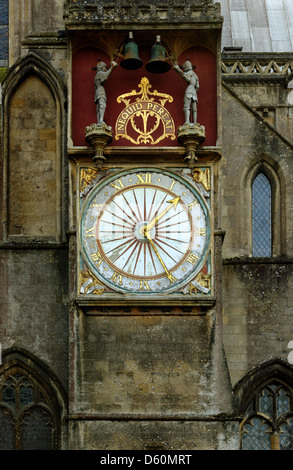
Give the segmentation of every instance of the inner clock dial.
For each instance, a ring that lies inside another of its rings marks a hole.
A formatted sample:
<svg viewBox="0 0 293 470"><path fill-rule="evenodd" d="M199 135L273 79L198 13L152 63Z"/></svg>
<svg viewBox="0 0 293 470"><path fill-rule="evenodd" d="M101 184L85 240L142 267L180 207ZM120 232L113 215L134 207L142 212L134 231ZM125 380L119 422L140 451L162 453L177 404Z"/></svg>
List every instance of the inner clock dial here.
<svg viewBox="0 0 293 470"><path fill-rule="evenodd" d="M193 235L191 216L187 206L180 198L170 191L148 185L141 185L128 188L120 193L114 194L106 203L97 220L97 244L102 256L112 268L123 275L137 279L158 279L166 276L170 281L174 281L172 274L185 259L190 251L193 241Z"/></svg>

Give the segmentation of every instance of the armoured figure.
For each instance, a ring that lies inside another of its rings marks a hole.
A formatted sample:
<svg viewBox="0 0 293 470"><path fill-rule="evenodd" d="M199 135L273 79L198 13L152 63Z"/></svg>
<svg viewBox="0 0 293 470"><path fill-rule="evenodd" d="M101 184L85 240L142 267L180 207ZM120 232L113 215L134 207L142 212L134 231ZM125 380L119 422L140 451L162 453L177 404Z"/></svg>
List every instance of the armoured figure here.
<svg viewBox="0 0 293 470"><path fill-rule="evenodd" d="M185 115L185 124L190 123L190 115L192 110L193 123L195 124L197 121L197 103L198 101L197 92L199 88L199 82L197 74L193 71L193 67L190 61L187 59L182 66L183 70L177 65L174 66L174 69L184 78L188 85L185 91L184 100L184 107L183 107Z"/></svg>
<svg viewBox="0 0 293 470"><path fill-rule="evenodd" d="M106 107L106 103L107 99L105 90L103 84L109 77L113 70L118 64L113 61L109 69L107 69L107 65L103 62L100 59L97 64L96 70L97 70L95 77L95 99L97 116L97 120L98 124L104 124L104 116Z"/></svg>

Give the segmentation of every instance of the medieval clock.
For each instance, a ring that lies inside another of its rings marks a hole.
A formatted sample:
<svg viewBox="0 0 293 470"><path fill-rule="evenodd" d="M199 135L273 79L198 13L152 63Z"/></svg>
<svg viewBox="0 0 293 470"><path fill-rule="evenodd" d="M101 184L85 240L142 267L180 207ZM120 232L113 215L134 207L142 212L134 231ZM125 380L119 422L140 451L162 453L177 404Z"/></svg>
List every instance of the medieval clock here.
<svg viewBox="0 0 293 470"><path fill-rule="evenodd" d="M197 95L199 80L190 61L186 60L182 67L175 65L172 72L176 78L185 79L187 86L183 97L185 125L176 127L172 110L179 108L171 93L164 89L154 89L150 78L142 76L135 89L126 90L120 94L108 87L107 107L110 99L121 105L114 116L111 112L112 126L107 125L104 120L106 112L106 93L103 84L120 70L135 67L124 59L120 64L121 68L113 60L109 68L100 59L95 68L95 96L97 123L86 127L86 139L95 149L94 164L80 164L78 170L78 273L77 280L78 300L81 304L106 305L191 305L212 301L214 293L213 272L213 227L212 206L213 168L211 163L199 163L195 153L197 147L205 138L205 128L197 122ZM185 148L185 161L171 160L174 152L160 146L167 141L172 144L177 139ZM118 148L124 156L121 161L106 160L104 150L110 142L114 146L120 144ZM152 157L141 165L138 148L144 156L148 152ZM155 74L171 70L161 57L161 70ZM136 149L135 158L125 156L127 148ZM165 155L171 155L167 164L161 162L160 149ZM150 66L158 67L158 61ZM126 43L125 50L131 46Z"/></svg>

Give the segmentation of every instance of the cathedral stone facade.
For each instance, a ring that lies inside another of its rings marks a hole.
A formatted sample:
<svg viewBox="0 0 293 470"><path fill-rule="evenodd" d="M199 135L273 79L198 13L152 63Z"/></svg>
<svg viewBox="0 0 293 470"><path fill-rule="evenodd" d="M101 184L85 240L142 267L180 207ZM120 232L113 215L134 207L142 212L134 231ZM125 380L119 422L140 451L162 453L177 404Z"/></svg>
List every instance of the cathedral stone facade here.
<svg viewBox="0 0 293 470"><path fill-rule="evenodd" d="M0 2L1 155L0 242L0 449L125 450L184 450L293 449L293 233L292 206L293 86L292 17L287 0L256 2L197 0L111 2L106 0L17 0Z"/></svg>

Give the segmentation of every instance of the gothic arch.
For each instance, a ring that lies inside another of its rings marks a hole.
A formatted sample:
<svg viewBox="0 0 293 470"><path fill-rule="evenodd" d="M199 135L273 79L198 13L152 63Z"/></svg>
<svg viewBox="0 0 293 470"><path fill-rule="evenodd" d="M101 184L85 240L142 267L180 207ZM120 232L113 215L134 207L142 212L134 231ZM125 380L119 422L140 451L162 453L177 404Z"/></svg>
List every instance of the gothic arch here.
<svg viewBox="0 0 293 470"><path fill-rule="evenodd" d="M248 405L250 398L260 386L264 386L275 378L279 380L288 386L293 390L293 368L285 361L281 359L274 359L263 363L249 372L238 382L234 388L235 403L241 416Z"/></svg>
<svg viewBox="0 0 293 470"><path fill-rule="evenodd" d="M285 230L286 224L285 209L285 199L280 195L283 194L284 179L282 172L278 164L267 155L261 155L251 158L250 165L243 170L240 184L243 189L243 193L241 213L245 215L241 219L240 235L241 233L241 246L245 247L245 254L252 257L252 186L255 179L259 174L263 173L270 183L271 187L272 201L272 257L280 256L285 250Z"/></svg>
<svg viewBox="0 0 293 470"><path fill-rule="evenodd" d="M240 425L240 450L293 450L293 369L284 361L278 359L264 363L246 375L235 387L235 395L239 413L242 418Z"/></svg>
<svg viewBox="0 0 293 470"><path fill-rule="evenodd" d="M54 135L54 141L49 149L50 138L47 132L47 153L54 154L54 175L56 187L55 218L55 229L54 234L49 235L58 242L65 240L64 218L62 212L63 201L65 192L63 181L66 180L64 172L66 163L65 157L66 141L66 89L60 77L51 65L36 54L30 53L23 58L20 58L11 68L4 81L2 90L3 116L2 132L3 136L3 212L2 217L4 230L3 239L5 242L9 237L9 203L10 199L9 190L10 185L9 178L13 171L18 170L18 164L19 156L16 156L15 169L13 166L10 173L11 156L22 147L22 142L17 146L17 139L13 139L10 135L16 132L18 128L25 130L20 126L14 129L15 119L11 117L12 111L11 107L14 97L18 91L34 77L43 87L52 102L52 111L54 105L54 124L51 124ZM42 143L35 132L35 142L40 142L39 146L40 150ZM28 127L32 125L27 118L26 122ZM45 105L43 105L43 113L46 113ZM37 117L35 113L35 118L36 122L40 122ZM20 132L16 136L22 138ZM42 123L43 127L47 124ZM38 109L41 109L41 103ZM37 152L31 152L32 155ZM32 232L27 234L31 236Z"/></svg>
<svg viewBox="0 0 293 470"><path fill-rule="evenodd" d="M3 444L3 449L17 450L22 449L43 450L58 449L61 445L61 430L67 407L66 396L62 386L56 377L44 363L28 352L19 348L13 348L3 353L3 362L0 368L0 419L3 435L0 440Z"/></svg>
<svg viewBox="0 0 293 470"><path fill-rule="evenodd" d="M29 53L24 57L19 58L10 69L2 85L3 103L4 110L7 111L11 96L16 88L26 77L32 73L36 73L47 85L50 89L57 102L64 106L66 105L66 88L60 77L50 63L45 60L36 54L32 53Z"/></svg>

